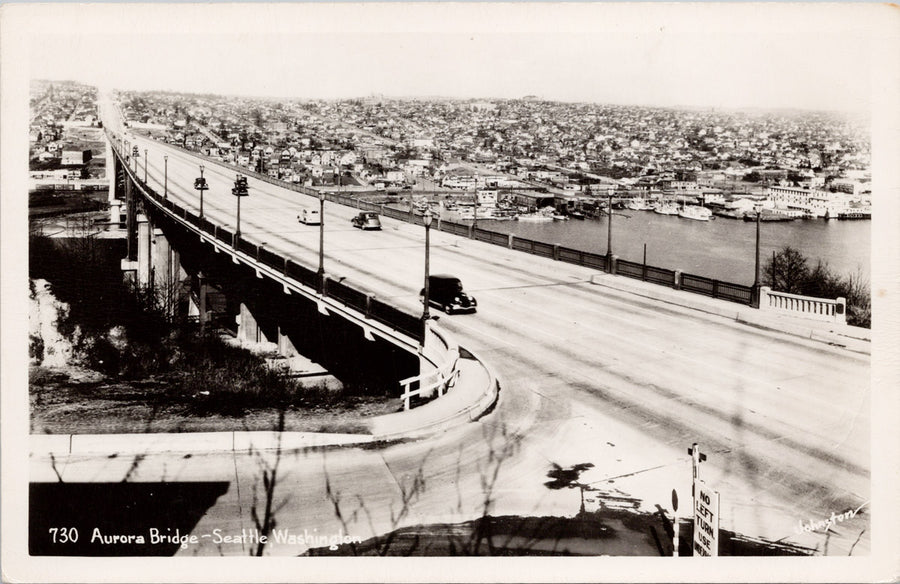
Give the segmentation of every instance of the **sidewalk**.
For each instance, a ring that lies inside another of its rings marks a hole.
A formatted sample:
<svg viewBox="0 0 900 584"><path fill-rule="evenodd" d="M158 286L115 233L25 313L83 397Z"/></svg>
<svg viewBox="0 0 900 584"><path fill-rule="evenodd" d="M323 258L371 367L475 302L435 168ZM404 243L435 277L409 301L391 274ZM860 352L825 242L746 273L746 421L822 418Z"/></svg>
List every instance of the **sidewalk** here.
<svg viewBox="0 0 900 584"><path fill-rule="evenodd" d="M45 456L51 455L58 456L100 454L134 455L172 452L197 453L220 452L246 452L250 450L300 450L310 448L339 447L422 437L478 418L492 406L497 397L499 388L496 377L484 363L476 359L460 359L458 376L455 386L443 396L407 412L394 413L363 420L369 427L369 433L344 434L305 432L230 432L54 435L34 434L30 435L30 451L32 455Z"/></svg>
<svg viewBox="0 0 900 584"><path fill-rule="evenodd" d="M863 328L802 318L770 311L762 311L743 304L711 298L698 294L625 277L606 274L597 274L591 277L592 284L627 295L635 295L729 319L752 326L783 333L846 348L852 351L871 354L871 330Z"/></svg>

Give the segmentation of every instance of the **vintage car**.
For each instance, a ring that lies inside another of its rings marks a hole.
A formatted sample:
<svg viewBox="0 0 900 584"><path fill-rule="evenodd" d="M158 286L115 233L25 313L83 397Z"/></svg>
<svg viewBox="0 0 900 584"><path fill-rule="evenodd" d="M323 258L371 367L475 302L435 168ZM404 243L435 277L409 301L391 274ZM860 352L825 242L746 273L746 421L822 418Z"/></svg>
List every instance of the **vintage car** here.
<svg viewBox="0 0 900 584"><path fill-rule="evenodd" d="M448 314L463 312L476 312L477 303L476 299L465 292L461 280L455 276L442 274L429 276L429 305L439 308ZM420 293L420 298L424 303L424 287Z"/></svg>

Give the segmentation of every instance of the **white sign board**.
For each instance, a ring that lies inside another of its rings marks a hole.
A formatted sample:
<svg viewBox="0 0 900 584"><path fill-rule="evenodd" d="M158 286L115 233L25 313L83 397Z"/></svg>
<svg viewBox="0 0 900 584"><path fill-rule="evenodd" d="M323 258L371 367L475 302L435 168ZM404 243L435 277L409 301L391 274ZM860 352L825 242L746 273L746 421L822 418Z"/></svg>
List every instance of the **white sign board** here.
<svg viewBox="0 0 900 584"><path fill-rule="evenodd" d="M717 556L719 539L719 494L697 479L694 483L694 517L693 556Z"/></svg>

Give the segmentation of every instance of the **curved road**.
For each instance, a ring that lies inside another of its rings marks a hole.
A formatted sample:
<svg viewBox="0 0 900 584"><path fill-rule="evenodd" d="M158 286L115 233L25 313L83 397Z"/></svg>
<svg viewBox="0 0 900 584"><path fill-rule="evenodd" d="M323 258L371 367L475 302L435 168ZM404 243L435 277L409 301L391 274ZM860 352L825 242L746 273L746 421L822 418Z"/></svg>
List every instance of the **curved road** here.
<svg viewBox="0 0 900 584"><path fill-rule="evenodd" d="M368 537L399 525L470 519L483 511L488 499L491 514L574 515L580 506L578 489L548 490L543 484L552 465L594 464L581 478L606 505L669 506L673 487L690 509L691 462L686 448L698 441L709 459L701 465L701 476L721 493L721 527L746 535L798 543L837 555L868 553L870 478L869 357L824 344L757 329L686 309L590 285L592 270L523 254L432 230L431 270L457 274L479 302L478 314L441 316L440 324L494 368L502 382L498 407L483 419L428 440L394 445L380 450L348 449L313 453L215 454L193 456L189 461L166 455L146 455L130 480L230 480L232 487L195 527L195 533L254 527L249 508L261 505L262 473L277 464L278 527ZM424 269L424 228L383 218L383 232L362 232L349 226L355 210L325 203L325 270L413 312L422 309L417 297ZM318 205L317 199L249 178L250 196L241 200L241 236L315 267L318 260L318 227L299 224L295 218L301 205ZM139 176L143 176L144 148L149 149L148 172L151 185L163 192L163 152L168 154L169 197L198 207L192 180L199 175L197 158L158 143L140 138ZM206 161L205 213L211 221L234 228L235 198L229 193L236 172ZM798 525L864 506L861 512L829 533L800 533ZM248 553L248 543L193 547L181 553ZM71 460L67 469L69 481L88 471L90 460ZM269 545L267 554L298 553L306 545ZM128 471L127 460L103 462L110 476Z"/></svg>

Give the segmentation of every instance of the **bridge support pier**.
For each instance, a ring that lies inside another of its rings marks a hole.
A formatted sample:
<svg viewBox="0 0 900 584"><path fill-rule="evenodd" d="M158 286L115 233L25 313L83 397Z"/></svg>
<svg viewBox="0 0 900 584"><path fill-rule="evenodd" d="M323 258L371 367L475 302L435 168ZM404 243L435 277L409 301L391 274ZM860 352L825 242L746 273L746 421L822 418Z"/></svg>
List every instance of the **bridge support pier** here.
<svg viewBox="0 0 900 584"><path fill-rule="evenodd" d="M127 245L127 253L126 258L132 261L137 259L137 205L134 194L134 185L126 174L124 179L126 223Z"/></svg>
<svg viewBox="0 0 900 584"><path fill-rule="evenodd" d="M291 357L299 354L288 334L285 333L280 325L278 327L277 337L278 353L285 357Z"/></svg>
<svg viewBox="0 0 900 584"><path fill-rule="evenodd" d="M260 343L264 343L269 342L249 308L244 302L240 302L240 310L237 319L238 328L237 337L241 342Z"/></svg>
<svg viewBox="0 0 900 584"><path fill-rule="evenodd" d="M112 224L120 224L123 222L122 211L122 201L115 199L111 199L109 203L109 222Z"/></svg>
<svg viewBox="0 0 900 584"><path fill-rule="evenodd" d="M205 331L205 327L209 319L207 304L208 284L207 279L202 271L197 273L196 278L197 284L196 289L196 297L192 294L188 295L188 317L197 317L200 327L201 333Z"/></svg>
<svg viewBox="0 0 900 584"><path fill-rule="evenodd" d="M145 215L141 214L136 217L137 227L137 284L141 287L145 287L151 284L150 278L151 272L151 259L150 255L152 234L149 222Z"/></svg>

